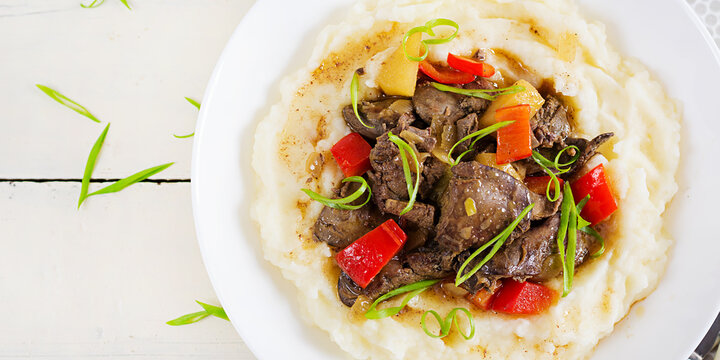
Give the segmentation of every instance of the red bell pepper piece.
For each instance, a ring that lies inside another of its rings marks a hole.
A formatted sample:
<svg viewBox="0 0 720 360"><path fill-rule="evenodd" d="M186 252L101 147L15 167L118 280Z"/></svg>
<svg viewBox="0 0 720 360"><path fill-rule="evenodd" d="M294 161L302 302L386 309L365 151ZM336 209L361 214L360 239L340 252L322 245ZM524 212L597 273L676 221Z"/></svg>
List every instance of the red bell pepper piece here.
<svg viewBox="0 0 720 360"><path fill-rule="evenodd" d="M362 175L371 168L369 157L370 152L372 148L366 140L359 134L354 132L347 135L340 140L331 148L331 152L346 177Z"/></svg>
<svg viewBox="0 0 720 360"><path fill-rule="evenodd" d="M448 84L466 84L475 80L475 75L448 68L438 68L434 66L426 60L424 60L419 63L419 67L422 72L439 83Z"/></svg>
<svg viewBox="0 0 720 360"><path fill-rule="evenodd" d="M491 308L494 298L495 294L497 293L484 288L479 290L474 294L470 293L466 295L466 299L479 308L484 310L488 310Z"/></svg>
<svg viewBox="0 0 720 360"><path fill-rule="evenodd" d="M464 57L453 55L455 54L448 53L447 62L449 66L460 71L483 77L489 77L494 75L495 71L494 67L489 64Z"/></svg>
<svg viewBox="0 0 720 360"><path fill-rule="evenodd" d="M530 118L531 107L527 104L521 104L497 109L495 115L496 122L511 121L515 122L498 130L497 133L497 141L496 164L505 164L532 156Z"/></svg>
<svg viewBox="0 0 720 360"><path fill-rule="evenodd" d="M364 289L371 281L399 250L404 244L407 238L406 234L403 231L392 219L390 219L357 240L336 255L336 260L339 266L352 280Z"/></svg>
<svg viewBox="0 0 720 360"><path fill-rule="evenodd" d="M542 194L546 194L548 184L553 180L550 176L533 176L531 177L526 177L524 180L525 185L532 191L536 193ZM563 179L558 177L559 184L561 190L564 182ZM554 185L551 184L550 191L552 194L555 190Z"/></svg>
<svg viewBox="0 0 720 360"><path fill-rule="evenodd" d="M503 286L495 295L492 305L492 309L496 311L511 314L522 314L527 315L540 313L546 310L550 306L555 295L554 291L542 285L528 282L519 282L509 278L503 281Z"/></svg>
<svg viewBox="0 0 720 360"><path fill-rule="evenodd" d="M594 225L610 216L618 207L607 181L606 175L603 164L600 164L571 184L574 199L579 202L590 194L590 198L581 212L581 217Z"/></svg>

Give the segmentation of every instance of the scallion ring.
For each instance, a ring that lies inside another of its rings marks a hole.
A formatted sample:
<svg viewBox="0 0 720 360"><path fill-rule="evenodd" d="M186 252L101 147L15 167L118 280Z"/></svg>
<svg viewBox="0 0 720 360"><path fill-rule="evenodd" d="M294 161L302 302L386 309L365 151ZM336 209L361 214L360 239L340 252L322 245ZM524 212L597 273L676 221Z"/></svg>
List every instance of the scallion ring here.
<svg viewBox="0 0 720 360"><path fill-rule="evenodd" d="M456 275L455 285L458 286L464 282L473 275L498 252L499 248L501 247L523 218L531 211L534 206L534 203L529 204L511 224L500 233L475 251L469 256L461 266ZM462 275L465 268L469 265L471 261L491 245L493 246L489 253L483 258L484 259L468 272Z"/></svg>
<svg viewBox="0 0 720 360"><path fill-rule="evenodd" d="M302 189L310 198L321 203L326 206L337 209L348 210L354 210L362 207L369 202L372 192L365 179L359 176L353 176L342 180L343 183L348 182L354 182L362 184L357 190L345 198L335 199L331 199L323 196L309 189ZM367 198L361 205L348 205L352 202L359 198L366 190L368 194Z"/></svg>
<svg viewBox="0 0 720 360"><path fill-rule="evenodd" d="M359 77L357 72L353 72L353 76L351 82L350 94L351 96L351 101L354 113L359 122L365 127L370 128L374 128L374 126L369 126L364 122L359 114L358 109L358 95L359 81Z"/></svg>
<svg viewBox="0 0 720 360"><path fill-rule="evenodd" d="M398 146L408 191L409 199L408 203L405 208L401 211L399 215L403 215L412 209L416 200L420 182L420 164L418 160L417 155L407 142L390 132L388 132L388 136L389 140ZM416 180L413 185L412 177L406 153L410 154L413 160L415 167Z"/></svg>
<svg viewBox="0 0 720 360"><path fill-rule="evenodd" d="M459 29L459 25L453 20L439 18L430 20L422 26L415 27L409 30L403 37L402 42L403 52L407 59L417 62L425 60L429 53L429 45L434 45L449 42L457 36ZM421 42L422 48L422 55L418 57L410 55L408 55L406 48L406 43L409 37L417 33L426 33L431 36L435 36L433 28L437 26L450 26L456 29L453 34L446 38L438 38L422 40Z"/></svg>
<svg viewBox="0 0 720 360"><path fill-rule="evenodd" d="M441 280L424 280L395 289L381 296L372 303L365 315L366 319L380 319L398 314L407 304L410 300ZM393 297L405 293L409 293L403 300L400 306L387 308L378 310L376 307L380 304L379 303Z"/></svg>
<svg viewBox="0 0 720 360"><path fill-rule="evenodd" d="M421 325L424 332L429 336L433 338L442 338L448 335L453 324L462 337L468 340L474 337L475 328L472 315L468 309L459 307L452 310L443 321L441 317L436 311L432 310L426 311L421 318ZM426 318L429 313L434 316L440 326L440 333L436 335L427 329ZM470 327L469 334L466 335L461 329L457 319L457 312L459 311L463 312L467 317Z"/></svg>
<svg viewBox="0 0 720 360"><path fill-rule="evenodd" d="M448 153L448 158L450 161L451 168L456 165L460 162L463 157L473 149L476 142L485 136L502 128L509 125L515 121L506 121L504 122L500 122L477 131L470 134L464 137L454 144L451 148ZM452 158L452 153L455 148L460 144L465 141L477 137L471 144L466 151L462 153L455 159Z"/></svg>
<svg viewBox="0 0 720 360"><path fill-rule="evenodd" d="M524 86L516 85L508 87L496 89L467 89L459 88L435 82L431 82L432 86L441 91L448 92L491 100L491 101L502 95L507 95L521 92L525 90Z"/></svg>
<svg viewBox="0 0 720 360"><path fill-rule="evenodd" d="M548 160L538 152L533 150L532 155L533 160L551 177L551 181L548 184L546 188L546 196L549 201L554 202L558 200L560 196L560 190L561 192L559 181L555 173L549 169L548 164L552 165L553 163ZM555 187L555 193L553 197L551 197L550 192L550 187L552 183Z"/></svg>
<svg viewBox="0 0 720 360"><path fill-rule="evenodd" d="M571 145L564 148L558 152L553 162L553 166L562 173L564 173L570 170L570 168L562 169L562 167L571 165L576 162L580 155L580 151L578 147L573 145ZM559 162L562 154L569 149L575 149L576 153L570 160L569 162L560 164Z"/></svg>

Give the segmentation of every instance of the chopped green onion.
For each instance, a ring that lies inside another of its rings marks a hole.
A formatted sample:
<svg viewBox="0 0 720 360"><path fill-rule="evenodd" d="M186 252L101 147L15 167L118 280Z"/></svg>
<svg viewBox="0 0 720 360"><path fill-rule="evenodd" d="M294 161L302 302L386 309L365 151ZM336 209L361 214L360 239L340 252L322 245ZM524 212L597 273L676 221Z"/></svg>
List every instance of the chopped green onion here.
<svg viewBox="0 0 720 360"><path fill-rule="evenodd" d="M432 338L442 338L448 335L453 324L454 324L458 332L467 340L471 339L474 336L475 328L472 315L468 309L464 308L454 308L443 321L441 317L436 311L432 310L426 311L421 318L421 325L425 333ZM426 318L429 313L434 316L440 326L440 333L436 335L427 329ZM467 336L461 329L457 319L457 311L462 311L466 316L469 322L470 330Z"/></svg>
<svg viewBox="0 0 720 360"><path fill-rule="evenodd" d="M59 103L84 116L94 121L99 123L100 121L84 107L76 102L70 99L58 92L46 86L40 84L36 84L37 87L46 94Z"/></svg>
<svg viewBox="0 0 720 360"><path fill-rule="evenodd" d="M88 157L86 164L82 181L81 190L80 196L78 202L78 210L82 203L87 197L88 190L91 177L94 170L95 165L96 161L109 129L110 124L108 124L94 144Z"/></svg>
<svg viewBox="0 0 720 360"><path fill-rule="evenodd" d="M448 158L452 167L458 164L466 154L470 152L474 147L475 143L485 136L502 128L514 122L515 121L506 121L504 122L500 122L477 131L470 134L464 137L457 142L453 145L448 153ZM477 137L471 144L466 151L462 153L455 159L452 158L452 153L455 148L460 144L475 137Z"/></svg>
<svg viewBox="0 0 720 360"><path fill-rule="evenodd" d="M532 155L533 160L551 177L551 182L548 182L546 189L546 196L550 202L554 202L558 200L560 196L560 186L559 181L555 173L548 168L547 164L550 163L552 166L552 162L543 157L539 152L533 150ZM550 197L550 189L551 183L555 185L555 190L554 197Z"/></svg>
<svg viewBox="0 0 720 360"><path fill-rule="evenodd" d="M601 256L605 250L605 243L604 239L597 231L590 227L591 223L582 218L579 214L590 199L590 195L588 195L577 204L578 222L578 229L592 236L601 243L601 248L595 253L590 256L594 258Z"/></svg>
<svg viewBox="0 0 720 360"><path fill-rule="evenodd" d="M130 6L129 5L127 0L119 0L130 10L132 10Z"/></svg>
<svg viewBox="0 0 720 360"><path fill-rule="evenodd" d="M194 136L194 132L186 135L179 135L173 134L174 137L180 139L192 137Z"/></svg>
<svg viewBox="0 0 720 360"><path fill-rule="evenodd" d="M195 106L199 111L201 106L200 102L197 101L191 98L187 97L184 98L188 101L188 102L194 106Z"/></svg>
<svg viewBox="0 0 720 360"><path fill-rule="evenodd" d="M165 164L146 169L118 181L106 187L94 192L87 195L87 197L95 195L105 194L118 192L124 189L129 186L139 182L146 179L151 176L156 174L164 170L174 164L173 162Z"/></svg>
<svg viewBox="0 0 720 360"><path fill-rule="evenodd" d="M570 206L571 213L569 218L568 233L568 242L566 256L566 261L567 271L563 272L568 274L567 279L568 279L567 286L568 292L572 287L575 264L575 258L577 243L577 231L578 215L570 185L565 182L564 191L564 199L568 199ZM564 288L565 290L565 283Z"/></svg>
<svg viewBox="0 0 720 360"><path fill-rule="evenodd" d="M405 208L401 211L399 215L403 215L412 209L416 200L419 187L421 173L420 172L420 164L418 160L417 155L413 149L409 145L409 144L399 137L395 135L390 131L388 135L389 140L398 146L408 190L409 200ZM406 153L410 154L413 160L415 167L416 180L414 186L412 183L412 177Z"/></svg>
<svg viewBox="0 0 720 360"><path fill-rule="evenodd" d="M575 208L575 204L570 202L568 197L564 197L561 206L561 218L556 240L557 240L558 249L561 260L561 264L563 269L563 292L562 297L566 297L570 290L568 270L566 263L565 238L567 234L571 209L571 208ZM569 188L566 182L565 187ZM574 262L574 255L573 257L573 264Z"/></svg>
<svg viewBox="0 0 720 360"><path fill-rule="evenodd" d="M357 118L364 127L370 128L374 128L374 126L369 126L364 122L359 114L358 109L358 98L359 78L358 73L354 71L351 83L351 89L350 89L352 108L353 106L354 113Z"/></svg>
<svg viewBox="0 0 720 360"><path fill-rule="evenodd" d="M366 319L380 319L398 314L407 304L410 300L441 280L426 280L407 285L391 291L381 296L372 303L365 315ZM375 308L379 305L379 303L385 300L404 293L409 293L403 300L400 306L387 308L379 310Z"/></svg>
<svg viewBox="0 0 720 360"><path fill-rule="evenodd" d="M571 145L572 146L567 146L557 153L553 163L553 166L562 173L564 173L570 170L570 168L562 169L563 166L569 166L576 162L580 155L580 151L577 146ZM561 155L566 151L572 148L575 149L576 153L570 160L569 162L561 164L559 163Z"/></svg>
<svg viewBox="0 0 720 360"><path fill-rule="evenodd" d="M449 42L457 36L459 29L459 25L454 21L447 19L438 18L438 19L429 20L425 25L412 28L403 36L402 43L403 51L407 59L417 62L425 60L429 53L429 45L435 45ZM450 26L456 29L453 34L446 38L438 38L422 40L421 44L423 48L421 57L418 57L408 55L406 49L406 43L409 37L416 33L426 33L431 36L436 36L432 29L437 26Z"/></svg>
<svg viewBox="0 0 720 360"><path fill-rule="evenodd" d="M349 182L354 182L362 184L357 190L345 198L333 199L328 198L308 189L302 189L310 198L321 203L326 206L337 209L346 210L353 210L361 208L370 200L372 193L370 188L368 185L366 180L360 176L352 176L342 180L342 183ZM359 198L366 190L368 194L367 198L361 205L348 205L352 202Z"/></svg>
<svg viewBox="0 0 720 360"><path fill-rule="evenodd" d="M213 316L229 321L226 313L222 307L220 307L200 302L196 300L196 303L203 307L203 311L187 314L166 322L166 324L173 326L187 325L190 324L195 323L209 316Z"/></svg>
<svg viewBox="0 0 720 360"><path fill-rule="evenodd" d="M105 0L94 0L90 3L91 4L85 5L81 3L80 6L84 8L94 8L99 6L103 4Z"/></svg>
<svg viewBox="0 0 720 360"><path fill-rule="evenodd" d="M431 85L437 89L437 90L481 98L489 100L495 100L498 96L517 93L525 90L524 86L514 85L508 87L496 89L464 89L446 85L435 82L431 82Z"/></svg>
<svg viewBox="0 0 720 360"><path fill-rule="evenodd" d="M498 252L499 249L505 242L520 222L531 210L534 206L534 203L529 204L511 224L496 236L472 253L461 266L456 275L455 285L458 286L464 282L473 275ZM476 256L492 245L492 248L480 263L479 263L468 272L462 275L464 270Z"/></svg>

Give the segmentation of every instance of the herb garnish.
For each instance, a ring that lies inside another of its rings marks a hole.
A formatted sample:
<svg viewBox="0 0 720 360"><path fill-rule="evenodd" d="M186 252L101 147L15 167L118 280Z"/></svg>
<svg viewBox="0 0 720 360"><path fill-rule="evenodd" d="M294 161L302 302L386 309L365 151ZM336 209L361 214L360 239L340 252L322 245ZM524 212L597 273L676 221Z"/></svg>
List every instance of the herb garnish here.
<svg viewBox="0 0 720 360"><path fill-rule="evenodd" d="M363 126L369 128L374 128L374 126L369 126L364 122L359 114L358 109L358 99L359 77L357 71L355 71L352 78L350 91L352 107L356 117Z"/></svg>
<svg viewBox="0 0 720 360"><path fill-rule="evenodd" d="M412 28L403 36L402 43L403 51L407 59L417 62L425 60L429 53L429 45L442 44L450 41L457 36L459 29L459 25L454 21L447 19L438 18L438 19L429 20L425 25ZM431 36L435 36L433 28L437 26L450 26L456 29L453 34L446 38L442 38L426 39L421 41L421 44L424 49L421 56L417 57L409 55L406 50L406 43L409 37L416 33L423 32L421 33L426 33Z"/></svg>
<svg viewBox="0 0 720 360"><path fill-rule="evenodd" d="M371 189L368 185L366 180L360 176L352 176L342 180L342 183L349 182L354 182L362 184L357 190L345 198L335 199L331 199L323 196L309 189L300 189L304 192L312 199L321 203L326 206L337 209L348 210L353 210L358 209L367 204L370 199L372 194ZM367 198L361 205L348 205L360 197L366 190L368 194Z"/></svg>
<svg viewBox="0 0 720 360"><path fill-rule="evenodd" d="M441 280L425 280L400 287L381 296L373 302L365 314L366 319L380 319L398 314L407 304L410 300ZM381 309L380 310L376 309L379 303L385 300L404 293L408 293L402 302L400 306Z"/></svg>
<svg viewBox="0 0 720 360"><path fill-rule="evenodd" d="M86 5L81 3L80 6L84 8L95 8L101 5L106 1L104 0L93 0L90 4ZM130 10L132 10L127 1L128 0L119 0Z"/></svg>
<svg viewBox="0 0 720 360"><path fill-rule="evenodd" d="M420 170L420 164L418 160L417 155L413 149L409 145L409 144L399 137L395 135L390 131L388 135L389 140L398 146L400 156L407 185L409 200L405 208L401 211L399 215L403 215L412 209L416 200L419 187L421 173ZM413 160L415 167L416 180L413 186L412 176L406 153L410 154Z"/></svg>
<svg viewBox="0 0 720 360"><path fill-rule="evenodd" d="M473 275L498 252L499 248L501 247L523 218L531 211L534 206L534 203L529 204L511 224L496 236L472 253L461 266L456 275L455 285L458 286L464 282ZM465 268L469 265L472 260L491 245L493 246L489 253L485 256L481 262L480 262L468 272L462 275Z"/></svg>
<svg viewBox="0 0 720 360"><path fill-rule="evenodd" d="M538 152L533 150L532 157L535 162L542 167L545 172L551 177L551 182L548 182L546 189L546 196L549 201L553 202L558 200L560 196L560 185L557 176L566 173L571 170L570 166L580 157L580 151L576 146L572 145L564 148L556 155L554 161L550 161ZM570 160L569 162L563 164L559 163L562 153L572 148L575 149L576 153ZM554 196L550 197L550 188L552 182L555 188ZM551 171L551 167L556 169L557 172ZM569 166L566 168L562 168L565 166Z"/></svg>
<svg viewBox="0 0 720 360"><path fill-rule="evenodd" d="M196 300L196 303L203 307L203 311L187 314L166 322L166 324L173 326L185 325L194 323L199 321L209 316L213 316L229 321L226 313L222 307L220 307L200 302Z"/></svg>
<svg viewBox="0 0 720 360"><path fill-rule="evenodd" d="M91 177L94 170L95 164L100 151L103 144L106 136L109 129L110 124L108 124L94 144L88 157L82 181L81 190L80 196L78 202L78 208L80 208L81 204L87 197L88 190Z"/></svg>
<svg viewBox="0 0 720 360"><path fill-rule="evenodd" d="M459 307L453 309L446 317L444 321L436 311L432 310L426 311L421 318L421 325L425 333L432 338L442 338L448 335L453 324L462 337L468 340L474 336L475 328L471 312L465 308ZM434 316L440 326L440 333L436 335L427 329L426 318L429 313ZM461 329L457 319L457 312L460 311L465 314L469 322L470 330L467 336Z"/></svg>
<svg viewBox="0 0 720 360"><path fill-rule="evenodd" d="M502 128L509 125L515 121L506 121L494 124L472 133L464 137L454 144L451 148L448 153L448 158L450 161L450 166L453 167L459 163L465 155L473 150L475 143L485 136ZM477 137L470 145L466 151L462 153L455 159L452 158L452 153L455 148L460 144L475 137Z"/></svg>
<svg viewBox="0 0 720 360"><path fill-rule="evenodd" d="M143 170L128 177L121 179L114 183L94 192L87 195L86 198L92 196L96 195L112 193L120 191L124 189L129 186L144 180L164 170L170 166L174 164L174 162L169 163L153 167Z"/></svg>
<svg viewBox="0 0 720 360"><path fill-rule="evenodd" d="M36 84L37 87L46 94L59 103L84 116L94 121L99 123L100 121L84 107L76 102L68 98L55 90L48 87L40 84Z"/></svg>
<svg viewBox="0 0 720 360"><path fill-rule="evenodd" d="M509 87L494 89L464 89L446 85L435 82L431 82L431 85L438 90L448 92L481 98L489 100L495 100L498 96L513 94L521 92L526 89L520 85L513 85Z"/></svg>
<svg viewBox="0 0 720 360"><path fill-rule="evenodd" d="M197 108L197 110L200 110L201 104L197 101L191 98L187 97L184 98L191 104ZM181 139L182 138L188 138L194 136L194 132L187 135L177 135L173 134L174 137L177 138Z"/></svg>

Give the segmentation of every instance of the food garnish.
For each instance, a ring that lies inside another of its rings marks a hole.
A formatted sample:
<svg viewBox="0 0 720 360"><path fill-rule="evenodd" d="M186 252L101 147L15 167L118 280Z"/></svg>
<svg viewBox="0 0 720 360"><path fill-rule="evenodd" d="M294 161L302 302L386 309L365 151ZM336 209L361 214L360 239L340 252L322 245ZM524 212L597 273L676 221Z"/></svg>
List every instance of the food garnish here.
<svg viewBox="0 0 720 360"><path fill-rule="evenodd" d="M348 210L353 210L358 209L368 203L372 195L371 189L368 185L366 180L360 176L352 176L342 180L342 183L351 182L361 183L361 185L358 189L348 196L340 199L333 199L325 197L309 189L300 189L312 199L321 203L326 206L337 209ZM367 199L361 205L349 205L366 192L368 193Z"/></svg>
<svg viewBox="0 0 720 360"><path fill-rule="evenodd" d="M366 319L379 319L384 318L398 314L407 304L410 300L441 280L425 280L400 287L381 296L372 303L365 315ZM377 309L377 307L381 302L393 297L404 293L408 293L399 306L381 309Z"/></svg>
<svg viewBox="0 0 720 360"><path fill-rule="evenodd" d="M429 45L443 44L449 42L457 36L459 29L459 25L454 21L447 19L438 18L427 21L425 25L412 28L405 34L402 40L402 45L403 51L407 59L418 62L425 60L429 53ZM433 30L433 28L439 26L450 26L456 29L453 34L445 38L435 38L422 40L421 43L423 49L421 56L413 56L408 54L406 47L406 43L409 37L417 33L425 33L431 36L436 36Z"/></svg>
<svg viewBox="0 0 720 360"><path fill-rule="evenodd" d="M94 121L99 123L100 121L84 107L76 102L68 98L59 92L44 85L36 84L37 87L46 94L59 103L84 116Z"/></svg>
<svg viewBox="0 0 720 360"><path fill-rule="evenodd" d="M567 146L560 151L555 158L554 161L550 161L537 151L532 151L532 157L535 162L542 167L543 170L547 173L555 187L554 196L550 197L550 190L551 182L547 181L546 194L547 198L551 201L557 201L560 196L562 181L557 176L565 173L571 170L571 167L563 168L563 166L570 166L580 157L580 150L575 146ZM576 153L567 163L559 164L561 154L572 148ZM551 171L551 167L557 171Z"/></svg>
<svg viewBox="0 0 720 360"><path fill-rule="evenodd" d="M475 328L471 312L465 308L459 307L451 310L444 320L441 317L435 310L429 310L424 312L421 318L421 325L424 332L429 336L433 338L442 338L448 335L453 324L460 335L467 340L471 339L475 333ZM429 313L434 316L440 326L440 334L433 334L427 327L426 318ZM470 329L467 335L463 332L458 322L457 317L458 310L459 311L465 314L469 324Z"/></svg>
<svg viewBox="0 0 720 360"><path fill-rule="evenodd" d="M408 191L409 200L405 208L401 211L399 215L403 215L412 209L417 197L420 181L421 172L420 171L420 164L416 153L409 145L409 144L399 137L395 135L390 131L388 135L389 140L398 146ZM410 154L413 160L415 167L415 171L414 171L416 180L413 185L411 172L406 154Z"/></svg>
<svg viewBox="0 0 720 360"><path fill-rule="evenodd" d="M80 208L81 204L87 197L88 190L91 177L94 170L95 165L96 161L109 129L110 124L108 124L103 131L94 144L88 157L85 168L81 186L81 191L78 202L78 208Z"/></svg>
<svg viewBox="0 0 720 360"><path fill-rule="evenodd" d="M104 0L93 0L90 4L86 5L85 5L81 3L81 7L86 8L93 8L97 7L101 5L106 1ZM129 5L127 0L119 0L130 10L132 10L130 6Z"/></svg>
<svg viewBox="0 0 720 360"><path fill-rule="evenodd" d="M455 284L457 287L473 275L498 252L499 248L504 244L507 239L517 226L522 219L531 211L534 206L534 203L530 203L519 215L512 223L496 236L476 250L469 256L461 266L456 275ZM464 269L469 265L471 261L491 245L493 246L486 256L474 267L468 272L463 274Z"/></svg>
<svg viewBox="0 0 720 360"><path fill-rule="evenodd" d="M164 170L174 164L174 162L171 162L146 169L125 178L119 180L99 190L94 192L87 195L86 198L91 196L112 193L118 192L124 189L129 186L142 181Z"/></svg>
<svg viewBox="0 0 720 360"><path fill-rule="evenodd" d="M450 149L448 153L448 158L450 162L451 167L459 164L462 159L467 153L471 152L474 147L475 143L482 138L487 135L513 123L513 121L504 121L484 128L468 135L464 137L454 144ZM460 144L464 142L474 138L475 138L471 144L466 151L460 154L457 158L453 159L452 154L453 150Z"/></svg>
<svg viewBox="0 0 720 360"><path fill-rule="evenodd" d="M451 92L453 93L481 98L489 100L495 100L500 96L513 94L525 91L524 87L520 85L513 85L508 87L495 89L466 89L454 87L434 82L430 82L432 86L441 91Z"/></svg>
<svg viewBox="0 0 720 360"><path fill-rule="evenodd" d="M338 265L352 280L364 289L380 271L402 247L407 238L405 233L391 218L376 228L358 239L337 254L335 258Z"/></svg>
<svg viewBox="0 0 720 360"><path fill-rule="evenodd" d="M364 126L368 128L374 128L374 126L370 126L365 123L362 119L358 112L358 99L359 77L357 71L353 73L350 87L351 101L352 106L354 111L354 113L360 123Z"/></svg>
<svg viewBox="0 0 720 360"><path fill-rule="evenodd" d="M201 104L197 101L191 98L187 97L184 98L191 104L197 108L197 110L200 110ZM188 138L194 136L194 132L187 135L177 135L173 134L174 137L177 138Z"/></svg>
<svg viewBox="0 0 720 360"><path fill-rule="evenodd" d="M204 303L196 300L196 301L203 309L203 311L187 314L166 322L166 324L173 326L187 325L190 324L195 323L209 316L213 316L229 321L229 319L226 313L222 307L220 307Z"/></svg>

